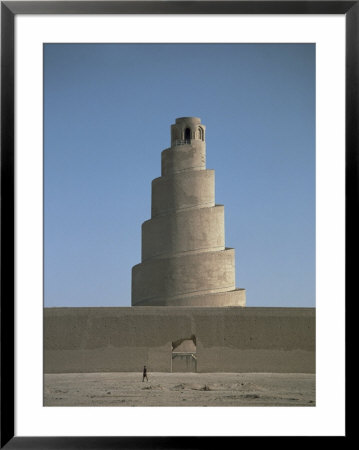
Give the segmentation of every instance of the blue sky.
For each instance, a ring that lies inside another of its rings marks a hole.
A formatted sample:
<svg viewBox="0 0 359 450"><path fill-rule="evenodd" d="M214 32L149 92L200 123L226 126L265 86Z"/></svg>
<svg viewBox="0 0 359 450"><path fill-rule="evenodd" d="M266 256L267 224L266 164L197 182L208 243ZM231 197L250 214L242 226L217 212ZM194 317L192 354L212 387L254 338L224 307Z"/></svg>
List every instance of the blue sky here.
<svg viewBox="0 0 359 450"><path fill-rule="evenodd" d="M141 224L151 216L151 181L160 175L161 151L170 146L170 126L178 116L199 116L206 127L207 168L215 169L216 203L225 205L226 246L236 249L236 285L247 289L247 306L315 306L315 44L45 44L44 49L44 186L45 306L131 306L131 268L141 260Z"/></svg>

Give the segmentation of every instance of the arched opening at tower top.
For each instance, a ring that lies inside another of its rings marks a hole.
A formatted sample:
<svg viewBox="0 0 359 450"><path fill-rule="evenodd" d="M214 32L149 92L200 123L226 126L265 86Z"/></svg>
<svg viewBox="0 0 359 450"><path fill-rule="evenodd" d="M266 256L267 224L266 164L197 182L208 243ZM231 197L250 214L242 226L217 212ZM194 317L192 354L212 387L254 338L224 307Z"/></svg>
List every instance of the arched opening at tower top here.
<svg viewBox="0 0 359 450"><path fill-rule="evenodd" d="M191 138L191 132L190 128L186 128L185 131L185 140L190 140Z"/></svg>
<svg viewBox="0 0 359 450"><path fill-rule="evenodd" d="M198 138L203 141L204 140L204 136L203 129L200 127L198 127Z"/></svg>

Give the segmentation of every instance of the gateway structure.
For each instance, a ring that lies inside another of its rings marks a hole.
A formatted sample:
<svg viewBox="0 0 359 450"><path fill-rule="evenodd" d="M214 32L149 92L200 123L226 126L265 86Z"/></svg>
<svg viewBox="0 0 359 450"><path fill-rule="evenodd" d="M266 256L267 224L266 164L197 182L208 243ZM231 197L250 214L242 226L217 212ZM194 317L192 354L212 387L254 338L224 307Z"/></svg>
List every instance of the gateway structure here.
<svg viewBox="0 0 359 450"><path fill-rule="evenodd" d="M171 147L162 151L161 166L161 177L152 180L152 198L151 219L142 224L142 262L132 268L132 306L245 306L245 290L235 288L235 249L225 247L224 218L224 205L215 205L214 170L206 169L206 154L205 127L199 118L193 117L177 118L175 124L171 126Z"/></svg>

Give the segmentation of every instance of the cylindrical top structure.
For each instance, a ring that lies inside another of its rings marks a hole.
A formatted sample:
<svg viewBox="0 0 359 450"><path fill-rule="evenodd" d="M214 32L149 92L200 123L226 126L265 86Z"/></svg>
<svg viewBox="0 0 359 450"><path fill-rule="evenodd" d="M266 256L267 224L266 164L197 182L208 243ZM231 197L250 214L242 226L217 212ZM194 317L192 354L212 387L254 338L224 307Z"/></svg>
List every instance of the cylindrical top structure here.
<svg viewBox="0 0 359 450"><path fill-rule="evenodd" d="M200 118L194 117L184 117L182 118L178 118L175 123L171 127L171 147L178 145L189 144L195 141L205 142L205 126L201 122Z"/></svg>
<svg viewBox="0 0 359 450"><path fill-rule="evenodd" d="M206 170L206 155L205 132L205 127L199 118L193 117L183 117L176 120L175 124L171 125L171 147L163 151L161 155L161 176L165 177L173 174L190 170Z"/></svg>
<svg viewBox="0 0 359 450"><path fill-rule="evenodd" d="M245 306L245 289L235 289L235 274L234 249L225 248L224 225L224 206L215 204L214 179L214 171L206 169L205 127L197 117L183 117L177 119L171 127L171 147L161 152L161 177L152 180L152 195L151 218L142 224L142 262L132 268L132 306Z"/></svg>

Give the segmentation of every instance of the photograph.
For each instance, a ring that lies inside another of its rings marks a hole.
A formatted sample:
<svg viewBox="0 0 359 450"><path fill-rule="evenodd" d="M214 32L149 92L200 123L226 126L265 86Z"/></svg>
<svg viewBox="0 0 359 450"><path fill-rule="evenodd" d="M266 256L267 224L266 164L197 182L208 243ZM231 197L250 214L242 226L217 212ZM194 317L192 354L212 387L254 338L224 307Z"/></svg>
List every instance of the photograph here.
<svg viewBox="0 0 359 450"><path fill-rule="evenodd" d="M358 283L352 260L357 240L359 112L359 1L166 1L10 1L1 1L1 395L0 448L66 449L173 448L235 447L244 438L350 437L346 360L351 299Z"/></svg>
<svg viewBox="0 0 359 450"><path fill-rule="evenodd" d="M95 406L184 407L316 406L316 43L55 43L43 43L43 407Z"/></svg>

